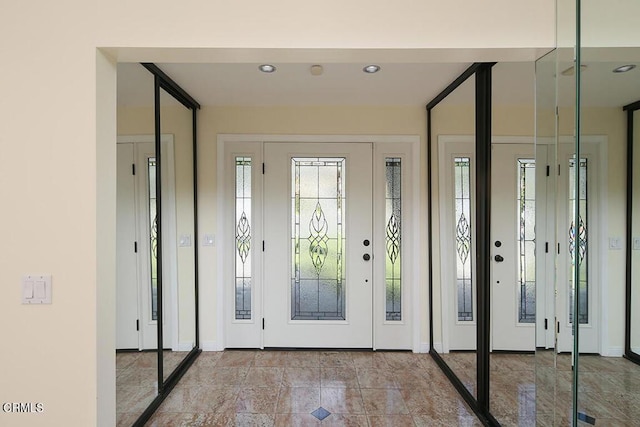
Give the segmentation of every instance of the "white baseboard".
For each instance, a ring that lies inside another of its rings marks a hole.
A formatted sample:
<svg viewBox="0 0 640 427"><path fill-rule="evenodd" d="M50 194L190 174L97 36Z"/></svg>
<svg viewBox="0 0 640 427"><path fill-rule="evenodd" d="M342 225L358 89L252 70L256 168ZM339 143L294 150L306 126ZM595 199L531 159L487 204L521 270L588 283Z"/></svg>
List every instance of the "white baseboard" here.
<svg viewBox="0 0 640 427"><path fill-rule="evenodd" d="M640 354L640 347L631 347L631 351L633 351L635 353Z"/></svg>
<svg viewBox="0 0 640 427"><path fill-rule="evenodd" d="M184 341L178 343L178 348L174 351L186 352L190 351L193 349L194 345L194 343L189 341L186 342Z"/></svg>
<svg viewBox="0 0 640 427"><path fill-rule="evenodd" d="M225 350L215 341L203 341L201 344L201 349L204 351L220 351Z"/></svg>
<svg viewBox="0 0 640 427"><path fill-rule="evenodd" d="M423 342L419 344L421 345L420 346L418 350L419 353L428 353L430 350L430 346L428 342Z"/></svg>
<svg viewBox="0 0 640 427"><path fill-rule="evenodd" d="M624 349L621 347L609 347L602 355L602 356L609 357L622 357L624 354Z"/></svg>
<svg viewBox="0 0 640 427"><path fill-rule="evenodd" d="M439 353L443 353L443 346L442 342L435 342L433 346L434 349Z"/></svg>

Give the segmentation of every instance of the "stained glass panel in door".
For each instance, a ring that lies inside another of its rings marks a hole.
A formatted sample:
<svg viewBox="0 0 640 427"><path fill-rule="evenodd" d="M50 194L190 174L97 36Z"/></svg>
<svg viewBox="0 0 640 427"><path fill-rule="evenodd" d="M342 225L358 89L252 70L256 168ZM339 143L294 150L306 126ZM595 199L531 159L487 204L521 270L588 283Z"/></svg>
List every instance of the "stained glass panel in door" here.
<svg viewBox="0 0 640 427"><path fill-rule="evenodd" d="M535 323L535 287L536 283L535 268L535 159L517 159L518 169L518 198L517 202L518 222L518 247L517 251L518 271L518 323Z"/></svg>
<svg viewBox="0 0 640 427"><path fill-rule="evenodd" d="M291 320L345 320L345 268L343 256L346 241L345 226L345 208L346 200L344 179L346 158L322 158L292 158L291 202L292 208L292 237Z"/></svg>

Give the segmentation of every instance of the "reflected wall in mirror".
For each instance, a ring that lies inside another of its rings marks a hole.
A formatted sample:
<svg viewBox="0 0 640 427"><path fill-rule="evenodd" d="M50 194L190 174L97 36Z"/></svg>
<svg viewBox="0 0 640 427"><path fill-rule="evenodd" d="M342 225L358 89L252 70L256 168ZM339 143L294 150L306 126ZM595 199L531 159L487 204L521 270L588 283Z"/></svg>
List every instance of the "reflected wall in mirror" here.
<svg viewBox="0 0 640 427"><path fill-rule="evenodd" d="M556 330L554 326L556 315L556 300L555 251L548 252L548 248L556 248L556 196L557 174L553 173L546 174L547 164L551 173L552 165L556 165L557 140L556 97L558 58L563 49L556 49L536 61L535 72L536 104L536 160L538 173L536 177L536 182L539 193L536 214L536 234L538 238L538 250L536 258L536 331L535 378L535 413L537 424L553 424L559 406L554 403L562 401L556 390ZM566 407L570 407L571 397L569 392L564 399ZM570 377L563 391L571 391Z"/></svg>
<svg viewBox="0 0 640 427"><path fill-rule="evenodd" d="M154 77L139 64L119 64L119 70L126 66L140 84L136 85L118 76L118 131L117 152L117 244L116 321L116 396L117 418L119 425L131 425L143 412L158 394L157 314L157 259L155 221L156 191L153 95L154 89ZM135 123L137 132L130 126Z"/></svg>
<svg viewBox="0 0 640 427"><path fill-rule="evenodd" d="M477 373L477 289L475 275L475 178L476 165L475 150L475 75L471 76L431 110L432 140L438 151L438 172L439 222L433 222L438 234L440 261L440 281L434 281L434 300L442 302L441 307L434 303L434 347L472 395L476 395Z"/></svg>
<svg viewBox="0 0 640 427"><path fill-rule="evenodd" d="M640 73L635 69L620 73L619 67L640 62L640 48L596 48L582 47L581 52L583 70L581 74L582 86L580 106L581 128L580 157L587 160L586 168L587 176L577 181L577 194L587 195L587 206L580 206L580 215L586 217L587 242L586 267L581 266L578 310L579 328L579 356L576 370L577 392L576 417L593 417L598 424L617 425L638 417L633 408L638 406L636 381L640 378L640 367L621 357L625 339L625 274L626 258L624 248L627 218L626 185L629 180L624 166L627 162L627 114L622 107L640 99ZM597 405L605 395L607 403L606 410L600 410ZM598 230L606 230L606 241L599 243ZM631 218L631 235L638 234L636 225ZM632 180L637 172L635 162L631 162ZM638 274L631 262L631 278ZM633 251L633 237L627 243ZM589 32L589 27L583 27L585 37ZM606 246L610 251L597 250ZM607 168L604 158L611 166ZM632 188L632 195L638 191ZM635 326L631 322L631 332ZM630 205L633 210L634 200Z"/></svg>
<svg viewBox="0 0 640 427"><path fill-rule="evenodd" d="M194 185L193 112L164 90L160 88L160 125L161 135L173 142L162 146L161 158L168 167L164 170L173 178L162 190L163 216L163 233L164 263L163 304L164 316L163 329L164 343L163 366L163 379L167 378L195 345L195 249L197 237L194 226Z"/></svg>
<svg viewBox="0 0 640 427"><path fill-rule="evenodd" d="M492 70L492 130L491 153L492 157L491 202L491 287L490 412L502 425L535 425L535 349L537 286L544 286L544 277L538 277L539 271L536 267L536 254L541 244L544 250L544 233L538 232L537 211L544 208L545 187L536 185L544 168L537 168L537 161L546 154L546 145L536 146L533 139L534 63L497 63ZM513 90L514 86L520 86L520 91ZM541 164L546 165L546 157Z"/></svg>
<svg viewBox="0 0 640 427"><path fill-rule="evenodd" d="M135 422L145 422L151 414L149 408L154 399L164 399L164 386L169 388L181 367L187 367L198 354L193 351L197 346L197 239L195 154L195 102L185 101L188 97L153 64L119 64L118 69L118 168L117 199L118 216L117 257L117 415L118 425L129 425Z"/></svg>

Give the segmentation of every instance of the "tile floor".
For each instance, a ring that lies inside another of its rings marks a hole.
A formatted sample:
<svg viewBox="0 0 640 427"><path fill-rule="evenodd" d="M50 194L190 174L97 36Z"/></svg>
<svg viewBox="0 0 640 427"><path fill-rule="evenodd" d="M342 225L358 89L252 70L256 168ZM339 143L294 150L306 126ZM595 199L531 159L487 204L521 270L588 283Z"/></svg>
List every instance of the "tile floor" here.
<svg viewBox="0 0 640 427"><path fill-rule="evenodd" d="M146 426L431 426L477 426L481 425L429 355L393 352L224 351L202 353ZM552 351L535 355L491 354L491 411L503 426L568 426L571 404L571 364L569 355L560 355L554 360ZM579 406L583 412L596 419L596 425L617 426L638 426L640 417L640 367L624 359L585 355L581 358ZM117 357L118 387L118 426L130 426L154 396L154 381L155 359L147 353L125 353ZM472 392L475 387L473 353L453 353L443 356ZM327 416L321 421L311 413L321 415ZM580 421L579 426L591 425Z"/></svg>
<svg viewBox="0 0 640 427"><path fill-rule="evenodd" d="M394 352L375 352L237 351L203 352L149 421L146 426L391 426L481 426L479 422L429 355ZM321 421L311 414L321 408L330 414ZM130 425L130 421L122 418L118 425Z"/></svg>
<svg viewBox="0 0 640 427"><path fill-rule="evenodd" d="M117 422L119 426L131 426L157 395L157 352L125 352L116 354L116 404ZM188 353L181 352L164 351L163 356L163 369L165 379L172 372Z"/></svg>

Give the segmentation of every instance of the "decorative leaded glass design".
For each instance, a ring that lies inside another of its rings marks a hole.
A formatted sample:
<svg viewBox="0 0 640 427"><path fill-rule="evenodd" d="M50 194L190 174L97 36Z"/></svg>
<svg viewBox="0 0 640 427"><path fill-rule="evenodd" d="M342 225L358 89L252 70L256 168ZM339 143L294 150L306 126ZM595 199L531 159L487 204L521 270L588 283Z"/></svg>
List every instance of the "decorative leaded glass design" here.
<svg viewBox="0 0 640 427"><path fill-rule="evenodd" d="M345 158L292 158L292 253L291 316L292 320L345 320L345 269L343 261L343 255L345 244L345 193L344 188Z"/></svg>
<svg viewBox="0 0 640 427"><path fill-rule="evenodd" d="M386 321L398 321L402 320L402 316L401 305L402 301L401 294L401 235L401 158L386 158L386 211L385 215L386 223L386 261L385 265L386 273Z"/></svg>
<svg viewBox="0 0 640 427"><path fill-rule="evenodd" d="M150 260L151 294L152 320L157 320L157 242L158 236L156 198L156 160L153 156L147 159L148 191L148 204L150 231Z"/></svg>
<svg viewBox="0 0 640 427"><path fill-rule="evenodd" d="M236 246L235 267L235 320L251 319L251 288L252 280L251 257L251 158L247 157L236 157L235 162L235 170L236 174L235 187L235 218L236 222L235 231Z"/></svg>
<svg viewBox="0 0 640 427"><path fill-rule="evenodd" d="M569 219L570 223L569 230L569 249L571 264L569 306L569 322L573 324L575 285L575 269L579 268L579 281L578 292L579 304L578 319L580 324L589 324L588 300L589 296L588 271L588 219L587 158L582 158L579 163L579 181L578 185L579 197L578 201L579 209L579 218L577 230L575 225L576 203L576 169L576 159L569 159Z"/></svg>
<svg viewBox="0 0 640 427"><path fill-rule="evenodd" d="M456 157L454 161L455 222L455 242L457 297L457 304L458 310L457 317L458 321L474 321L473 300L472 261L470 255L472 242L471 237L471 227L470 220L471 216L470 157Z"/></svg>
<svg viewBox="0 0 640 427"><path fill-rule="evenodd" d="M518 159L518 197L517 201L518 211L518 277L518 322L523 323L535 323L535 286L536 282L535 269L535 159Z"/></svg>

